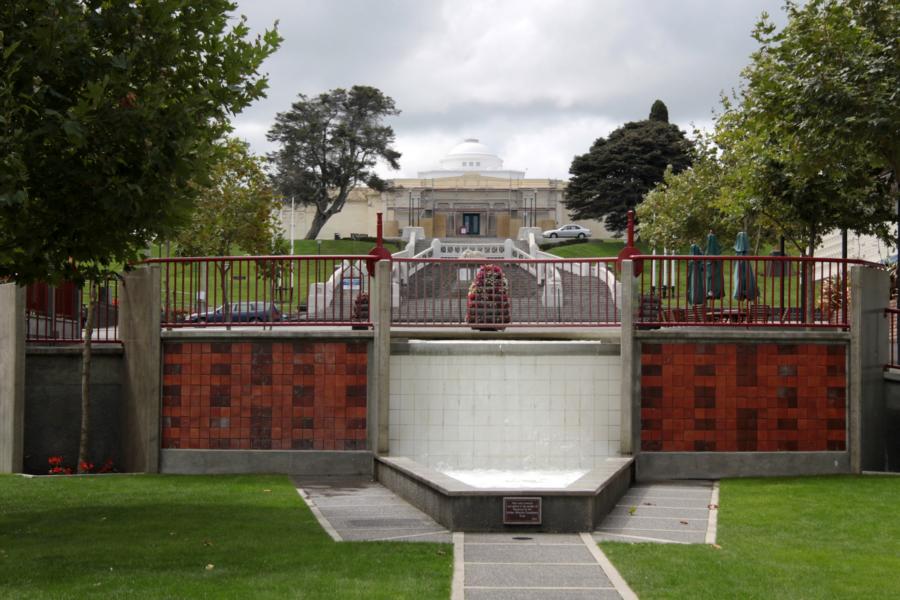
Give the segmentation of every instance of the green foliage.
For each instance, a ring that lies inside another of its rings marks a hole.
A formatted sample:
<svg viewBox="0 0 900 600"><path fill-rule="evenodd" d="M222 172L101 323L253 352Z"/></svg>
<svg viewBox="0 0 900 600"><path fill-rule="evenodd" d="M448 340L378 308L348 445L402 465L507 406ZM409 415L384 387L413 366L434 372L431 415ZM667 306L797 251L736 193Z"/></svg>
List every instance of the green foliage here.
<svg viewBox="0 0 900 600"><path fill-rule="evenodd" d="M869 0L814 0L802 6L787 3L788 24L778 32L764 15L754 33L761 46L743 73L745 84L736 103L727 102L717 128L717 139L737 165L733 175L748 204L774 222L781 224L785 233L800 249L819 244L822 234L836 227L887 236L886 220L890 220L900 158L900 102L896 102L900 81L900 46L900 3Z"/></svg>
<svg viewBox="0 0 900 600"><path fill-rule="evenodd" d="M606 228L612 232L621 233L626 227L627 211L637 206L647 192L660 182L667 167L678 173L691 164L690 143L678 127L663 121L650 119L626 124L613 132L606 138L597 138L587 154L575 156L570 168L571 177L566 192L564 203L573 219L604 219Z"/></svg>
<svg viewBox="0 0 900 600"><path fill-rule="evenodd" d="M193 213L189 222L180 230L175 238L179 254L186 256L228 256L236 247L252 255L265 255L276 253L280 230L276 214L280 204L275 197L260 159L252 155L246 142L228 137L218 145L220 152L212 166L208 183L199 187ZM281 253L287 252L284 246Z"/></svg>
<svg viewBox="0 0 900 600"><path fill-rule="evenodd" d="M718 157L718 149L710 138L696 131L696 136L693 163L691 167L676 174L671 168L667 168L662 181L646 195L645 199L637 208L637 217L641 224L640 237L652 247L672 249L702 242L711 230L722 239L732 239L749 224L744 217L748 214L747 207L734 202L734 197L726 187L725 178L727 167Z"/></svg>
<svg viewBox="0 0 900 600"><path fill-rule="evenodd" d="M392 99L374 87L354 86L349 91L338 88L311 98L301 94L289 111L278 114L268 134L269 141L280 143L280 148L269 157L275 168L273 182L285 198L294 197L296 201L316 206L316 213L306 239L314 239L330 217L341 211L352 189L363 184L381 192L388 185L375 174L374 167L381 160L396 170L400 154L392 147L395 137L392 127L382 124L382 119L399 114Z"/></svg>
<svg viewBox="0 0 900 600"><path fill-rule="evenodd" d="M665 123L668 123L668 111L667 107L663 101L657 99L653 104L650 111L649 120L657 121Z"/></svg>
<svg viewBox="0 0 900 600"><path fill-rule="evenodd" d="M216 141L229 129L229 118L263 95L267 80L257 72L260 64L281 42L275 30L251 40L244 19L229 23L235 4L226 0L139 2L17 0L0 4L0 215L0 274L21 281L95 278L113 263L127 263L155 237L167 237L184 218L198 189L191 182L205 183Z"/></svg>

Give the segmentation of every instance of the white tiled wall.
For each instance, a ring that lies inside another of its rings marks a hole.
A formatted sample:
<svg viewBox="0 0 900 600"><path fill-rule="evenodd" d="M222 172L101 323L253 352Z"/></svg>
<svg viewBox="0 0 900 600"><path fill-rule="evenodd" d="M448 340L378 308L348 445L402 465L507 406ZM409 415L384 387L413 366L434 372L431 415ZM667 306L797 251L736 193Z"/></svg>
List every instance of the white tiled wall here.
<svg viewBox="0 0 900 600"><path fill-rule="evenodd" d="M406 456L433 468L555 469L560 468L591 468L606 457L617 455L619 446L621 360L619 356L417 355L391 356L390 455Z"/></svg>

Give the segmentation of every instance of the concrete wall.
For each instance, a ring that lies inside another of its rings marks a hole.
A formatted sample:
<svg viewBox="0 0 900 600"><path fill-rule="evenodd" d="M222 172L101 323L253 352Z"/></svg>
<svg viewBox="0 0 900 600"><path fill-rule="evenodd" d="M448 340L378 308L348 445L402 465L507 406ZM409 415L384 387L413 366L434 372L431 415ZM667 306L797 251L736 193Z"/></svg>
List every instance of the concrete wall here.
<svg viewBox="0 0 900 600"><path fill-rule="evenodd" d="M23 455L25 388L25 288L12 283L0 284L0 473L20 472L22 468Z"/></svg>
<svg viewBox="0 0 900 600"><path fill-rule="evenodd" d="M884 373L884 429L885 451L885 471L900 472L900 373L894 372Z"/></svg>
<svg viewBox="0 0 900 600"><path fill-rule="evenodd" d="M157 472L159 467L160 431L160 385L161 379L160 350L160 273L158 265L141 267L125 275L119 290L120 298L119 332L124 347L123 398L123 460L125 469L134 472Z"/></svg>
<svg viewBox="0 0 900 600"><path fill-rule="evenodd" d="M81 413L81 389L82 347L29 347L27 351L26 372L24 460L24 472L46 475L48 468L47 458L51 456L63 456L65 465L75 468L79 449ZM122 349L118 346L94 345L92 355L91 392L91 425L89 455L91 462L98 466L110 458L117 467L122 467L121 436L122 401L121 388L123 364Z"/></svg>
<svg viewBox="0 0 900 600"><path fill-rule="evenodd" d="M851 467L855 473L864 470L881 470L885 468L885 440L884 365L889 362L888 322L883 313L888 304L890 280L887 271L858 267L851 268L850 284L851 351L849 364L850 382L850 432Z"/></svg>
<svg viewBox="0 0 900 600"><path fill-rule="evenodd" d="M390 403L390 456L405 456L435 468L496 468L535 469L591 468L619 452L621 363L618 344L591 342L510 342L412 341L392 345Z"/></svg>

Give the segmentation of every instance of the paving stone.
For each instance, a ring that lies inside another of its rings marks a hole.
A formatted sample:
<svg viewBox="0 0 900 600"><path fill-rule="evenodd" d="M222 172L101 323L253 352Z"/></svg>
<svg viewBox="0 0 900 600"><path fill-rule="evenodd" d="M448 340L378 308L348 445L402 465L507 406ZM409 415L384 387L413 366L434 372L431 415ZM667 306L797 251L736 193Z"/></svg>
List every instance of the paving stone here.
<svg viewBox="0 0 900 600"><path fill-rule="evenodd" d="M386 506L382 505L370 505L344 506L332 507L317 505L320 511L328 518L361 518L371 516L400 517L418 517L422 513L417 509L407 504L398 504Z"/></svg>
<svg viewBox="0 0 900 600"><path fill-rule="evenodd" d="M671 530L679 531L684 530L689 530L706 531L708 524L708 519L666 518L631 516L622 517L610 516L605 519L601 525L605 529L615 529L620 528L638 530L648 529Z"/></svg>
<svg viewBox="0 0 900 600"><path fill-rule="evenodd" d="M709 509L705 507L701 508L673 508L667 507L647 506L642 504L640 505L620 505L614 508L609 514L610 517L643 517L703 519L708 521L709 513Z"/></svg>
<svg viewBox="0 0 900 600"><path fill-rule="evenodd" d="M566 544L583 545L581 538L576 534L528 533L466 533L465 538L466 544L512 543L523 544Z"/></svg>
<svg viewBox="0 0 900 600"><path fill-rule="evenodd" d="M352 518L330 519L329 520L333 527L339 531L343 530L372 529L389 529L402 530L420 528L427 528L436 524L432 520L426 517L422 518L389 518Z"/></svg>
<svg viewBox="0 0 900 600"><path fill-rule="evenodd" d="M613 587L599 565L540 565L536 564L522 565L505 565L501 566L488 564L469 564L466 560L465 571L465 586L490 587L530 587L553 588L574 587L578 588L593 587Z"/></svg>
<svg viewBox="0 0 900 600"><path fill-rule="evenodd" d="M709 503L709 497L702 499L690 499L675 497L667 497L626 494L619 502L620 505L633 506L651 506L670 507L677 508L681 507L686 508L696 508L700 507L707 508Z"/></svg>
<svg viewBox="0 0 900 600"><path fill-rule="evenodd" d="M410 542L428 542L451 543L452 539L450 534L446 530L430 529L411 529L399 530L391 528L391 529L357 530L344 530L340 531L341 538L347 541L387 541Z"/></svg>
<svg viewBox="0 0 900 600"><path fill-rule="evenodd" d="M705 532L695 531L639 531L631 529L604 529L606 528L595 531L592 537L597 541L618 541L640 543L659 541L668 542L676 542L698 544L705 543Z"/></svg>
<svg viewBox="0 0 900 600"><path fill-rule="evenodd" d="M526 563L559 564L575 563L596 564L595 560L583 543L579 546L569 545L531 544L524 545L508 544L477 544L473 545L466 543L464 551L465 563Z"/></svg>
<svg viewBox="0 0 900 600"><path fill-rule="evenodd" d="M613 589L589 589L577 590L543 589L536 590L509 588L465 588L465 600L618 600L621 596Z"/></svg>

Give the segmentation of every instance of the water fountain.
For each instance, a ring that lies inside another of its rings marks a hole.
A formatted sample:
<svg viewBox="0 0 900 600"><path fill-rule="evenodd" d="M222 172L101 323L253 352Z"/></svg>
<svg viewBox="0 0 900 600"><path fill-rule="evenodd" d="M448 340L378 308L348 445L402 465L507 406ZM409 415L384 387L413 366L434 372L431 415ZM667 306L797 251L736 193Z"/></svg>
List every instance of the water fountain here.
<svg viewBox="0 0 900 600"><path fill-rule="evenodd" d="M376 460L377 477L381 482L453 530L494 531L527 528L534 531L585 531L593 529L629 486L632 478L632 458L619 456L621 362L617 337L604 341L522 341L412 340L393 344L391 368L390 453Z"/></svg>

